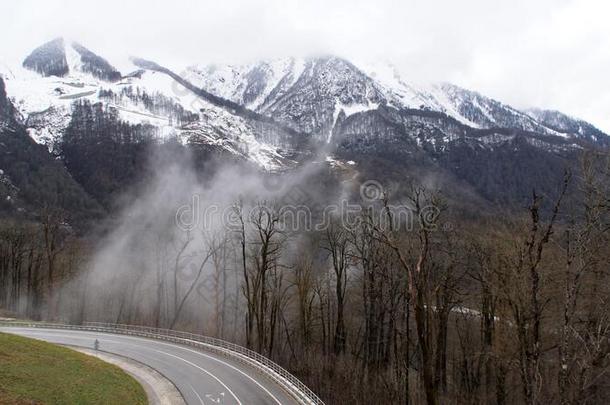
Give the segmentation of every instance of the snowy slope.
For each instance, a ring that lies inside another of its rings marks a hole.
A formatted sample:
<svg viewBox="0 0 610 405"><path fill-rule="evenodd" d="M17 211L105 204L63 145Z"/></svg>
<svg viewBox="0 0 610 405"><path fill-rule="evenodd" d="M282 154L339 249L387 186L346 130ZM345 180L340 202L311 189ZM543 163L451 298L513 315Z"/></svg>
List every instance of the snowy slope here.
<svg viewBox="0 0 610 405"><path fill-rule="evenodd" d="M444 113L462 123L474 128L517 128L523 130L558 136L563 135L527 114L493 99L484 96L476 92L461 88L449 83L420 83L410 82L401 76L397 69L388 63L368 63L362 62L358 66L378 83L388 100L389 104L399 108L418 109L425 109Z"/></svg>
<svg viewBox="0 0 610 405"><path fill-rule="evenodd" d="M60 57L65 58L67 70L62 76L47 75L23 66L12 67L0 66L0 74L5 79L7 95L16 107L31 137L37 142L45 145L53 152L57 152L58 143L71 118L71 105L76 101L85 99L93 103L101 102L118 110L121 119L132 124L147 124L156 127L159 138L177 137L184 143L195 142L218 146L231 153L236 154L268 170L273 170L290 162L279 154L276 147L257 140L255 127L242 118L234 115L222 108L200 98L165 74L149 71L139 71L133 66L134 73L126 75L115 81L109 81L95 76L84 68L80 53L74 48L71 41L53 42L53 57L57 60L58 43L64 47ZM176 121L172 110L178 110L197 118L185 123ZM162 111L147 104L141 95L146 95L147 100L160 98L167 108ZM41 66L46 62L38 51L36 60ZM44 56L48 56L48 52L43 52Z"/></svg>
<svg viewBox="0 0 610 405"><path fill-rule="evenodd" d="M330 136L340 114L347 117L358 112L373 110L382 104L399 109L429 110L443 113L472 128L515 128L547 135L568 136L530 115L475 92L448 83L428 84L415 83L407 80L390 64L377 62L353 64L336 56L304 59L287 58L241 65L224 65L192 66L187 69L185 75L193 83L209 92L281 121L301 131L314 134L323 139Z"/></svg>
<svg viewBox="0 0 610 405"><path fill-rule="evenodd" d="M194 83L210 93L223 97L277 120L299 131L314 135L317 139L328 140L338 116L342 111L345 116L374 109L385 100L373 80L347 61L334 57L320 57L303 59L287 58L236 66L191 66L187 72L187 77Z"/></svg>
<svg viewBox="0 0 610 405"><path fill-rule="evenodd" d="M24 60L24 66L0 67L0 74L4 78L8 96L16 107L32 138L54 152L71 118L72 103L79 100L103 103L117 110L121 119L132 124L152 125L159 140L178 138L183 143L207 144L253 162L265 169L273 170L295 163L286 157L299 153L299 143L286 139L286 126L308 143L310 139L322 143L340 142L342 136L359 136L361 141L376 142L377 137L390 137L400 143L406 136L419 146L441 151L451 142L460 137L490 136L476 131L490 131L506 136L506 130L516 130L536 135L558 137L570 142L572 138L599 142L609 137L588 123L551 111L535 110L523 112L475 92L448 83L422 84L411 82L388 63L353 63L334 56L310 58L284 58L241 65L190 66L181 75L187 82L179 83L180 78L145 66L121 64L128 69L121 74L109 62L77 43L59 38L36 49ZM198 88L222 99L217 100L197 93ZM481 138L485 145L492 141Z"/></svg>
<svg viewBox="0 0 610 405"><path fill-rule="evenodd" d="M45 77L21 67L0 72L5 79L6 86L9 97L22 116L30 134L36 142L46 144L52 150L71 118L71 106L74 101L87 99L92 102L100 101L99 94L100 90L110 90L118 92L125 86L133 85L138 86L132 79L125 80L115 83L108 83L76 70L72 70L64 77L49 76ZM150 123L164 130L169 126L167 118L154 115L146 112L145 108L126 101L120 104L110 103L119 109L121 118L132 123Z"/></svg>
<svg viewBox="0 0 610 405"><path fill-rule="evenodd" d="M591 124L583 120L575 118L557 111L552 110L534 109L524 111L534 119L553 129L559 133L564 134L567 136L576 134L581 137L589 140L593 142L604 142L608 143L608 136Z"/></svg>
<svg viewBox="0 0 610 405"><path fill-rule="evenodd" d="M202 67L192 66L187 69L185 78L194 84L214 94L254 110L261 108L270 98L271 92L275 98L292 86L300 76L306 65L306 61L302 59L288 58L282 58L273 60L263 61L254 64L236 65L210 65Z"/></svg>

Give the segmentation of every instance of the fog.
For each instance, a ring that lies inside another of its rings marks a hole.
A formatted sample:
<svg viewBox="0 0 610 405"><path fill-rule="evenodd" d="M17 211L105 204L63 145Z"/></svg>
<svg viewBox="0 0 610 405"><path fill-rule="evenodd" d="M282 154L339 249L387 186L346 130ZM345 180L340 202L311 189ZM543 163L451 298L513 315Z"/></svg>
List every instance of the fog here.
<svg viewBox="0 0 610 405"><path fill-rule="evenodd" d="M128 201L117 217L110 219L109 229L95 245L93 254L86 262L80 275L62 287L63 307L59 313L69 321L100 321L131 324L145 323L159 327L184 329L241 339L244 334L231 328L243 321L246 309L243 300L243 270L239 247L241 224L235 208L241 206L248 240L247 253L250 267L250 254L258 249L256 229L253 225L262 210L278 210L289 205L310 207L344 197L355 185L347 181L331 195L322 196L321 191L305 184L316 177L325 166L314 162L283 174L271 174L234 164L221 164L210 177L197 171L189 153L164 150L151 158L153 177L143 186L137 187L121 200ZM282 266L288 266L296 260L295 252L302 242L301 237L313 228L294 225L289 229L280 229L281 249L277 257Z"/></svg>

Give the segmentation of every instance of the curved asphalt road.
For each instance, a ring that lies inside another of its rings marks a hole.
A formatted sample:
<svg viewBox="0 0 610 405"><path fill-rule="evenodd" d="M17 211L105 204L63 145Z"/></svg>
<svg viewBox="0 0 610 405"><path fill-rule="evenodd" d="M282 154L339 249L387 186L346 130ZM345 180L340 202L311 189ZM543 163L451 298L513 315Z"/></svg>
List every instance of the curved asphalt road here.
<svg viewBox="0 0 610 405"><path fill-rule="evenodd" d="M173 343L138 337L83 331L9 327L0 329L1 332L11 333L59 344L93 348L95 339L99 341L100 350L130 358L154 368L175 384L189 405L219 405L297 404L297 402L279 386L270 381L255 370L223 356L196 350L190 347Z"/></svg>

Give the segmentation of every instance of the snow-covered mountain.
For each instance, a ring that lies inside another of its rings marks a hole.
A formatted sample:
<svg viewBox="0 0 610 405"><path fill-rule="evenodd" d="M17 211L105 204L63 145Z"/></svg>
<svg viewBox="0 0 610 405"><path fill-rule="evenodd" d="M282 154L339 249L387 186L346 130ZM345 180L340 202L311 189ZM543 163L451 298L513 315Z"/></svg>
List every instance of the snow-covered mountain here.
<svg viewBox="0 0 610 405"><path fill-rule="evenodd" d="M498 101L448 83L432 84L413 84L403 79L394 67L387 64L353 64L336 56L304 59L288 58L234 66L190 66L186 72L186 77L198 86L211 93L227 99L261 113L275 118L296 129L323 139L330 136L339 116L342 112L346 117L359 112L373 110L383 105L399 109L423 110L443 113L463 124L475 129L514 128L546 135L577 137L581 135L573 124L566 126L567 130L558 130L555 125L530 113L521 111Z"/></svg>
<svg viewBox="0 0 610 405"><path fill-rule="evenodd" d="M71 213L70 218L76 221L81 221L99 217L102 212L102 208L75 180L62 161L54 158L45 147L36 143L27 133L20 117L6 93L4 80L0 77L0 215L15 217L32 217L46 204L54 204L56 208L64 210Z"/></svg>
<svg viewBox="0 0 610 405"><path fill-rule="evenodd" d="M537 109L530 109L525 112L536 120L560 134L564 134L567 136L577 136L591 141L592 142L603 142L609 136L591 124L583 120L571 117L558 111Z"/></svg>
<svg viewBox="0 0 610 405"><path fill-rule="evenodd" d="M312 135L320 139L329 139L338 115L342 110L350 113L374 109L387 100L373 80L349 62L335 57L321 57L323 58L299 59L291 58L240 66L227 66L223 67L209 66L202 68L190 67L187 77L197 85L210 92L245 106L262 114L272 117L296 130Z"/></svg>
<svg viewBox="0 0 610 405"><path fill-rule="evenodd" d="M487 199L529 193L536 184L530 181L532 171L540 175L558 172L585 147L610 147L610 137L590 124L555 111L537 110L522 111L476 92L447 83L417 84L403 77L389 64L352 63L339 57L286 58L241 65L192 65L179 74L164 67L161 61L132 60L132 68L121 73L107 60L75 42L59 38L43 45L26 57L21 66L0 67L9 105L0 106L19 121L33 140L46 146L53 155L67 161L61 148L68 130L72 140L87 139L86 134L78 134L93 125L75 122L75 109L80 110L78 120L117 119L122 122L121 134L129 139L148 137L159 143L176 140L185 147L199 148L224 158L236 159L269 171L286 170L316 154L321 148L330 160L354 161L353 167L362 167L366 161L376 159L393 162L389 170L417 163L471 185ZM95 131L118 127L119 123L101 124Z"/></svg>
<svg viewBox="0 0 610 405"><path fill-rule="evenodd" d="M103 58L98 56L81 45L73 41L68 41L63 38L57 38L35 49L30 55L26 57L23 63L23 67L33 70L45 77L52 76L62 77L75 72L89 73L96 78L110 82L119 80L121 76L119 72Z"/></svg>
<svg viewBox="0 0 610 405"><path fill-rule="evenodd" d="M192 66L187 69L184 77L207 92L226 99L274 119L327 146L339 160L356 162L359 169L385 176L409 168L406 175L441 178L450 183L473 187L475 193L491 201L526 202L533 188L551 194L564 169L573 165L583 148L610 146L610 138L590 124L558 113L523 111L478 93L449 83L419 84L402 77L390 64L352 63L341 58L327 57L301 59L288 58L234 66L220 65Z"/></svg>
<svg viewBox="0 0 610 405"><path fill-rule="evenodd" d="M536 110L523 112L480 94L447 83L427 85L418 85L403 79L390 64L353 64L339 57L326 56L306 59L286 58L236 66L225 65L191 66L183 74L183 79L205 92L259 114L315 140L330 142L334 134L338 143L341 124L349 116L390 108L400 111L440 113L471 129L516 129L541 135L604 142L607 137L590 124L559 113ZM106 60L76 42L58 38L35 49L20 66L1 69L9 97L23 117L31 137L54 150L71 118L71 106L74 101L86 99L92 102L103 102L117 109L122 120L135 124L148 124L157 128L157 136L162 139L175 136L185 143L191 141L211 144L250 160L267 169L273 169L289 163L285 152L293 146L274 134L275 129L261 128L261 120L252 120L250 115L236 114L235 109L201 96L162 71L133 67L133 71L121 73ZM463 131L455 131L454 124L448 121L435 127L449 127L443 137L434 136L437 141L452 139ZM411 134L413 139L421 139L423 128Z"/></svg>
<svg viewBox="0 0 610 405"><path fill-rule="evenodd" d="M72 103L87 100L93 103L101 102L117 110L121 119L132 124L146 124L156 128L155 135L160 139L177 138L184 143L192 142L208 144L249 160L266 169L274 169L291 162L278 152L277 146L259 141L258 130L255 124L222 108L200 97L165 74L133 67L133 71L123 75L115 69L104 59L78 44L59 38L36 49L25 59L22 66L0 68L0 73L4 79L9 97L22 117L29 134L36 142L47 145L52 152L59 152L58 144L71 119Z"/></svg>

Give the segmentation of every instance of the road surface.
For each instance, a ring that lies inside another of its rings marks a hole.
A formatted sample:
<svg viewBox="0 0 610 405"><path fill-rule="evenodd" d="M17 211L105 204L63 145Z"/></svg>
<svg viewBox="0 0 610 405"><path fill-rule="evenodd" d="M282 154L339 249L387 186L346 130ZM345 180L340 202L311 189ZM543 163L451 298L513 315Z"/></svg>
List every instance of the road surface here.
<svg viewBox="0 0 610 405"><path fill-rule="evenodd" d="M1 332L11 333L59 344L93 348L95 340L99 340L99 350L127 357L152 367L174 383L189 405L213 405L224 404L229 405L298 404L295 400L278 385L268 379L252 368L217 354L200 351L190 347L168 342L140 337L119 335L87 331L8 327L0 328Z"/></svg>

